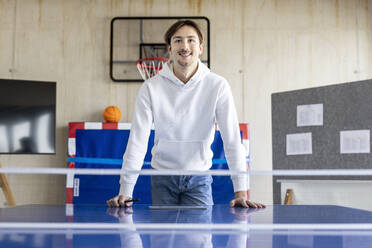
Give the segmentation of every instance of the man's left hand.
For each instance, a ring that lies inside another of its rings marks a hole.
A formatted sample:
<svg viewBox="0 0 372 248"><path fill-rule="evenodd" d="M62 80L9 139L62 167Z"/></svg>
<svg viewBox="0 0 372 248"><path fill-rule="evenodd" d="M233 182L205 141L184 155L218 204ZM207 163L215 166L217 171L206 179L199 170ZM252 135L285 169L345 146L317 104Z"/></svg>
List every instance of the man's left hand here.
<svg viewBox="0 0 372 248"><path fill-rule="evenodd" d="M251 208L249 207L256 208L264 208L266 207L264 204L252 202L247 199L247 195L246 191L237 191L239 192L235 192L235 200L234 198L231 202L230 200L230 206L233 207L238 207Z"/></svg>

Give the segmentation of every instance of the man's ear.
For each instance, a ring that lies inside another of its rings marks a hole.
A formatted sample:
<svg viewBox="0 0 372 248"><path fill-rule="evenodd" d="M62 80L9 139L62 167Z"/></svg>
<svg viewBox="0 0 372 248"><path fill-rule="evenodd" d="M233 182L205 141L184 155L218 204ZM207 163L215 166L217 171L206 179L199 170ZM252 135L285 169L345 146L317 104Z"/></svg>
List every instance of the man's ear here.
<svg viewBox="0 0 372 248"><path fill-rule="evenodd" d="M171 45L170 44L168 45L167 43L166 47L167 46L168 53L170 54L171 50Z"/></svg>
<svg viewBox="0 0 372 248"><path fill-rule="evenodd" d="M200 55L202 55L203 49L203 44L201 44L199 45L200 49Z"/></svg>

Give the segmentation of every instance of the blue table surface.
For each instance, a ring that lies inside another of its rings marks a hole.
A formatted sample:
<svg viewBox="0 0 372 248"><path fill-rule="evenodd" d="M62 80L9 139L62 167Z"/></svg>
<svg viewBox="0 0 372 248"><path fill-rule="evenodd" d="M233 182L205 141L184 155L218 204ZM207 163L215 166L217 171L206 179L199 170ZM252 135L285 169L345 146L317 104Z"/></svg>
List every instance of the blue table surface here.
<svg viewBox="0 0 372 248"><path fill-rule="evenodd" d="M338 224L364 223L372 225L372 212L363 210L338 206L318 205L278 205L268 206L264 209L253 209L231 208L227 205L217 205L201 210L176 209L172 210L150 210L147 205L136 204L131 208L111 208L101 205L26 205L0 209L0 223L6 222L19 223L69 223L122 224L129 225L128 229L100 229L90 228L84 229L62 228L57 229L53 228L40 229L36 228L0 228L0 247L38 247L42 248L71 247L77 248L86 247L151 247L155 248L176 247L288 247L298 248L325 247L372 247L372 229L365 229L356 231L334 230L321 231L303 230L296 231L270 230L248 230L243 231L229 230L213 230L209 229L191 230L137 229L132 224L155 224L164 223L208 224Z"/></svg>

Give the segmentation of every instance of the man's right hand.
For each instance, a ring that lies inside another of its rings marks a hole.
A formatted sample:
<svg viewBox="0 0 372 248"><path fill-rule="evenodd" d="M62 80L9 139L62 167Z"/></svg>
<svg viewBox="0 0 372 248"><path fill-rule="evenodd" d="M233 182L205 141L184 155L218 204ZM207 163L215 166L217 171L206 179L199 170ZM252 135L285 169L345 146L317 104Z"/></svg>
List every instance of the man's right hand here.
<svg viewBox="0 0 372 248"><path fill-rule="evenodd" d="M107 201L107 205L110 207L128 207L132 206L133 202L124 202L132 199L131 197L127 197L123 195L119 195L117 196L112 198L108 200Z"/></svg>

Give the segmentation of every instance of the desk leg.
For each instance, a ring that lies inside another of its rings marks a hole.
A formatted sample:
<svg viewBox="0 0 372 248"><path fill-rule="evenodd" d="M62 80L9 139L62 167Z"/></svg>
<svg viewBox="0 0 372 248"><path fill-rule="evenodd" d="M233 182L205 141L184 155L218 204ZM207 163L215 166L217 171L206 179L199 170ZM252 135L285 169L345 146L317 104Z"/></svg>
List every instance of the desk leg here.
<svg viewBox="0 0 372 248"><path fill-rule="evenodd" d="M291 205L292 203L293 194L293 190L291 189L287 189L286 192L284 203L286 205Z"/></svg>
<svg viewBox="0 0 372 248"><path fill-rule="evenodd" d="M7 202L8 206L15 206L16 204L12 193L10 188L6 177L4 173L3 175L1 172L0 177L0 187L1 187ZM2 167L0 163L0 168Z"/></svg>

